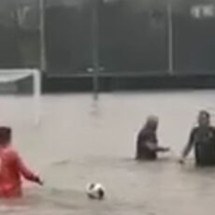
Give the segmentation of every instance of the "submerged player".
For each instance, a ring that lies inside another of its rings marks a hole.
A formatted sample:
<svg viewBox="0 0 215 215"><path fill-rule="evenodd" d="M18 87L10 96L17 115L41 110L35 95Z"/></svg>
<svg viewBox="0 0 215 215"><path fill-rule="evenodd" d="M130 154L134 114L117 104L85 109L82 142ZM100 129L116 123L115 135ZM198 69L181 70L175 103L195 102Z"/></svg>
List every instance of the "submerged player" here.
<svg viewBox="0 0 215 215"><path fill-rule="evenodd" d="M202 111L199 113L198 120L198 126L196 127L191 131L190 138L182 154L182 158L180 159L180 163L184 163L185 159L188 155L193 147L194 147L195 151L195 155L196 165L199 166L215 166L215 128L210 125L210 114L206 111Z"/></svg>
<svg viewBox="0 0 215 215"><path fill-rule="evenodd" d="M25 165L16 151L12 148L11 143L11 137L12 135L11 128L7 127L0 127L0 198L12 198L21 197L22 195L22 183L21 178L22 176L26 179L41 185L43 184L40 178L35 174L28 169Z"/></svg>
<svg viewBox="0 0 215 215"><path fill-rule="evenodd" d="M159 152L165 152L169 151L169 148L162 147L158 146L158 142L156 133L158 125L158 118L155 116L149 116L144 126L139 133L137 140L137 144L136 157L137 160L156 160L158 151Z"/></svg>

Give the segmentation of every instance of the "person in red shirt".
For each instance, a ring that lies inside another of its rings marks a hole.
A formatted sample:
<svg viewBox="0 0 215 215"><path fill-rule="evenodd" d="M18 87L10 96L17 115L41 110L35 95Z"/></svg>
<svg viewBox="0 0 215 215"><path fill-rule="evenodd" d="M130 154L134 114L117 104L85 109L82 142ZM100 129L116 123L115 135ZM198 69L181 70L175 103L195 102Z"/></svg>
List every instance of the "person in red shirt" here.
<svg viewBox="0 0 215 215"><path fill-rule="evenodd" d="M12 130L8 127L0 127L0 198L15 198L22 197L22 177L23 177L28 180L36 183L40 185L44 184L43 183L39 176L38 176L26 167L21 158L16 150L12 148L11 143Z"/></svg>

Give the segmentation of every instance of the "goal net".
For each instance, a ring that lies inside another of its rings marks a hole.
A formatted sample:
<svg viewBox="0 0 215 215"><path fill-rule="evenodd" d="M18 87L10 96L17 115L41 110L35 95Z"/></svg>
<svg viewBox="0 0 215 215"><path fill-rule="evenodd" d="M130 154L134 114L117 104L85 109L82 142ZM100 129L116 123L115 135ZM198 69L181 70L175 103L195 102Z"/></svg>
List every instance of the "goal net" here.
<svg viewBox="0 0 215 215"><path fill-rule="evenodd" d="M39 70L35 69L0 69L0 123L6 123L12 125L18 122L24 122L25 118L31 119L34 124L38 125L40 121L40 117L41 109L40 111L41 85L41 75Z"/></svg>

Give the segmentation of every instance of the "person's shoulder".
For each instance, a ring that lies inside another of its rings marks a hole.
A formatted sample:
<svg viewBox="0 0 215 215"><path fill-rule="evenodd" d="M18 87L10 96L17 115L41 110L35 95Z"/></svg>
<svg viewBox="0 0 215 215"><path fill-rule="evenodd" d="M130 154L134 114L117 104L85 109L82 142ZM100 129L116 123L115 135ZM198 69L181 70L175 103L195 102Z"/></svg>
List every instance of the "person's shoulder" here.
<svg viewBox="0 0 215 215"><path fill-rule="evenodd" d="M148 130L144 128L142 128L139 133L140 136L144 136L148 134Z"/></svg>
<svg viewBox="0 0 215 215"><path fill-rule="evenodd" d="M18 153L15 148L14 148L10 146L9 146L5 149L5 153L8 157L13 158L17 158L18 157Z"/></svg>
<svg viewBox="0 0 215 215"><path fill-rule="evenodd" d="M196 126L192 128L191 133L195 133L200 129L198 128L200 127Z"/></svg>

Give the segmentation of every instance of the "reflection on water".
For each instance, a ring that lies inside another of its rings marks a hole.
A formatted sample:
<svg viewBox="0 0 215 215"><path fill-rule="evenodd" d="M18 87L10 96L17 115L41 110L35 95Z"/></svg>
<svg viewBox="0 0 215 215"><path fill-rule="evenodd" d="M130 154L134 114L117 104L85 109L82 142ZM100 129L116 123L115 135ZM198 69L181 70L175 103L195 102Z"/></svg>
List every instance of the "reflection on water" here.
<svg viewBox="0 0 215 215"><path fill-rule="evenodd" d="M41 126L35 129L31 123L31 111L23 111L22 107L30 104L31 99L26 97L20 98L4 97L0 98L2 117L2 121L14 126L14 141L16 146L33 168L38 170L44 176L45 186L41 188L27 185L24 199L13 201L1 201L0 206L0 213L12 215L36 215L41 214L64 215L107 215L111 214L116 215L144 214L153 215L173 215L192 214L199 215L206 214L210 215L215 208L214 200L215 188L215 168L198 169L194 167L192 157L184 167L177 164L177 159L182 147L186 143L188 134L191 128L195 123L195 118L198 111L203 108L208 108L213 112L212 108L215 104L213 91L202 91L202 92L150 93L128 94L117 94L101 95L99 103L92 103L91 95L77 95L47 96L43 97L43 117ZM137 162L133 159L135 152L135 137L146 116L152 113L157 114L160 118L159 139L162 144L172 146L172 151L169 156L161 157L158 162ZM85 193L85 184L96 181L103 183L107 190L106 201L93 201L88 199Z"/></svg>

